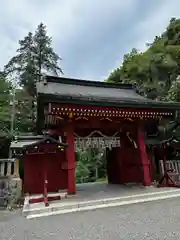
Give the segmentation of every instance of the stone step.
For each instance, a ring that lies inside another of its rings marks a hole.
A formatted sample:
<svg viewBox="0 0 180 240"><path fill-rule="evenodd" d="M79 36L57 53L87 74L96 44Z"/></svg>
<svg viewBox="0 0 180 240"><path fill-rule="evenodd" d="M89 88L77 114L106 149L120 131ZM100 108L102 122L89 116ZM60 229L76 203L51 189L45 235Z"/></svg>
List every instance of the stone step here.
<svg viewBox="0 0 180 240"><path fill-rule="evenodd" d="M61 203L59 200L59 203L51 203L49 207L44 207L44 205L38 206L30 206L28 210L27 208L23 210L24 215L29 219L31 218L35 218L44 216L48 216L52 215L69 213L74 212L91 210L101 208L126 205L130 204L141 203L151 201L160 200L177 197L180 197L180 190L174 189L175 190L171 190L156 192L144 193L140 194L118 197L102 199L94 200L90 201L74 202L67 202Z"/></svg>

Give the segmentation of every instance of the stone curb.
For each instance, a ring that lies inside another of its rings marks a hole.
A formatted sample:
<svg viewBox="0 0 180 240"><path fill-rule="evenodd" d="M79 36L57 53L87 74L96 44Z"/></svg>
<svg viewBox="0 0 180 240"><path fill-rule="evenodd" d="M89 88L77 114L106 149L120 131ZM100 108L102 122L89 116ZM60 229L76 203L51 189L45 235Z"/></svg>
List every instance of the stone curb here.
<svg viewBox="0 0 180 240"><path fill-rule="evenodd" d="M39 210L46 210L48 211L50 209L54 210L61 209L67 209L77 207L81 207L85 206L96 205L100 204L105 203L115 202L127 199L133 198L137 197L135 198L141 197L154 195L171 194L169 193L179 192L180 194L180 190L174 189L175 190L170 190L155 192L145 193L130 195L123 196L119 197L107 198L95 200L86 201L78 202L72 202L61 204L60 205L56 207L52 207L51 204L49 207L43 208L29 209L29 204L27 204L28 198L24 203L24 209L23 211L24 213L29 212L35 212Z"/></svg>
<svg viewBox="0 0 180 240"><path fill-rule="evenodd" d="M23 211L22 209L22 211L24 216L27 216L32 210L30 210L30 205L29 203L30 197L28 196L27 195L24 201ZM51 211L52 207L50 205L49 207L38 209L33 209L33 211L34 211L38 212L39 209L39 214L40 213L44 212L45 208L46 210L46 212ZM59 195L60 199L61 200L67 198L67 193L63 193L62 195L62 193ZM39 196L37 197L33 197L35 198L39 198Z"/></svg>
<svg viewBox="0 0 180 240"><path fill-rule="evenodd" d="M179 193L173 193L175 194L171 193L177 191L166 191L166 194L165 192L160 194L160 192L151 194L150 193L145 195L145 194L129 196L125 197L110 199L100 199L102 200L83 202L74 204L62 205L61 206L45 208L41 209L37 209L33 211L24 213L28 219L46 216L62 214L75 212L92 210L96 209L109 207L126 205L130 204L146 202L151 201L167 199L176 197L180 197L180 190Z"/></svg>

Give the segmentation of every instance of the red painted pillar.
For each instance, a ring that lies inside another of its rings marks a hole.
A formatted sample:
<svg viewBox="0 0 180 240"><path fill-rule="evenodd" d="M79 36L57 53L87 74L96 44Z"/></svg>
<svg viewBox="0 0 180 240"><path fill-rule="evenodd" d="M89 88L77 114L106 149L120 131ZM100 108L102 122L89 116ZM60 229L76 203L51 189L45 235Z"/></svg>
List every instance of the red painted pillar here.
<svg viewBox="0 0 180 240"><path fill-rule="evenodd" d="M139 153L140 161L142 168L143 179L142 179L144 186L150 186L151 184L151 179L149 166L149 162L148 155L147 156L145 141L144 132L141 124L139 124L138 127L138 141Z"/></svg>
<svg viewBox="0 0 180 240"><path fill-rule="evenodd" d="M46 207L49 206L48 199L48 191L47 187L48 183L47 174L47 156L45 153L44 166L44 195L43 193L44 197L44 203Z"/></svg>
<svg viewBox="0 0 180 240"><path fill-rule="evenodd" d="M75 172L75 155L74 138L74 131L72 122L69 122L66 126L66 133L65 131L66 136L66 140L68 144L68 146L66 149L67 169L68 173L68 194L74 194L76 193Z"/></svg>

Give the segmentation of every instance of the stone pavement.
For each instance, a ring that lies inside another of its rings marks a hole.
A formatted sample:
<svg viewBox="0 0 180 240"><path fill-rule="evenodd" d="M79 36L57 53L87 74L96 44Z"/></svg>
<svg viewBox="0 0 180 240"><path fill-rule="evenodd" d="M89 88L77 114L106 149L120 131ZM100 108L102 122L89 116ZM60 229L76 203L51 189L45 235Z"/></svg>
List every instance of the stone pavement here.
<svg viewBox="0 0 180 240"><path fill-rule="evenodd" d="M170 188L158 188L152 187L146 188L135 185L127 186L107 185L103 183L99 184L83 184L78 186L77 196L74 196L64 200L51 202L49 207L45 207L43 203L32 204L24 206L23 213L28 219L47 216L61 214L83 211L91 210L116 206L141 203L145 202L165 199L177 197L180 197L180 189Z"/></svg>
<svg viewBox="0 0 180 240"><path fill-rule="evenodd" d="M20 216L19 212L3 213L0 216L0 240L25 240L73 240L180 240L180 229L179 225L180 219L180 197L168 200L151 202L125 206L102 209L100 209L93 211L81 212L42 218L30 220L26 220L24 217Z"/></svg>

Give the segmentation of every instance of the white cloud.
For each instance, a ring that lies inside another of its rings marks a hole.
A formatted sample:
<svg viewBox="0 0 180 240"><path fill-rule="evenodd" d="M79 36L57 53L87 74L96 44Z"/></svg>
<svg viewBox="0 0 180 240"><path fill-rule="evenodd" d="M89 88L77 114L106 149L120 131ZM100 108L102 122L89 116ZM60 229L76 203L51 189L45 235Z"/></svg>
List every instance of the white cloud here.
<svg viewBox="0 0 180 240"><path fill-rule="evenodd" d="M120 60L125 53L134 47L143 50L146 42L151 42L155 35L159 35L166 27L170 18L179 16L179 10L180 4L179 0L152 0L151 2L148 0L141 1L137 0L128 0L124 1L118 0L102 0L95 1L91 0L51 0L53 1L45 0L2 0L0 11L0 51L1 55L0 62L0 68L14 55L18 44L18 40L23 38L29 31L34 31L39 23L42 21L48 26L48 34L53 37L53 44L56 50L63 59L62 65L66 76L95 79L104 79L111 70L113 68L119 65Z"/></svg>

